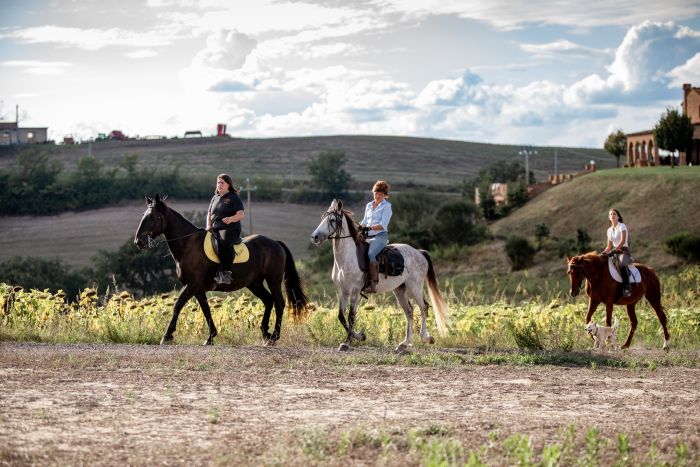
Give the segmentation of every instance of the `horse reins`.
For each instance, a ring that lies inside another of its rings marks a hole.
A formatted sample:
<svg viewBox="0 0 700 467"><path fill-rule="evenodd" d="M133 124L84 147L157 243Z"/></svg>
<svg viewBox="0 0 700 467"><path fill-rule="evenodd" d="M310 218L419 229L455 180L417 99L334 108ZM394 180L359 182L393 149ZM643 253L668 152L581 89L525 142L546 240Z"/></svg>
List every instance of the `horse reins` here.
<svg viewBox="0 0 700 467"><path fill-rule="evenodd" d="M156 247L164 241L160 240L155 240L150 234L146 236L147 240L147 244L149 249ZM186 238L196 234L200 232L196 231L189 234L183 236L170 239L166 239L165 241L174 241ZM158 213L158 221L163 231L164 231L163 227L164 217L161 213ZM163 233L156 235L158 236L162 234L164 235ZM151 205L149 208L153 208Z"/></svg>

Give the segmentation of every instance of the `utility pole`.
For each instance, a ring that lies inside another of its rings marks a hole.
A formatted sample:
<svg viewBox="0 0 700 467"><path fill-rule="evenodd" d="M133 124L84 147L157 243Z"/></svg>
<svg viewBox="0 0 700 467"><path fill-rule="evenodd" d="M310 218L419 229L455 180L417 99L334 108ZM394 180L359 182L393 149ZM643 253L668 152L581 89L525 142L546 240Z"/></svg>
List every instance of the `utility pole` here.
<svg viewBox="0 0 700 467"><path fill-rule="evenodd" d="M256 190L257 186L251 186L249 177L246 177L246 185L245 189L247 193L247 204L246 213L248 217L249 221L249 235L253 235L253 220L251 204L251 192Z"/></svg>
<svg viewBox="0 0 700 467"><path fill-rule="evenodd" d="M530 182L529 169L529 155L536 155L537 151L531 146L525 146L519 151L519 155L524 155L525 157L526 186L529 186Z"/></svg>
<svg viewBox="0 0 700 467"><path fill-rule="evenodd" d="M554 172L555 178L557 177L558 173L558 149L556 146L554 149Z"/></svg>

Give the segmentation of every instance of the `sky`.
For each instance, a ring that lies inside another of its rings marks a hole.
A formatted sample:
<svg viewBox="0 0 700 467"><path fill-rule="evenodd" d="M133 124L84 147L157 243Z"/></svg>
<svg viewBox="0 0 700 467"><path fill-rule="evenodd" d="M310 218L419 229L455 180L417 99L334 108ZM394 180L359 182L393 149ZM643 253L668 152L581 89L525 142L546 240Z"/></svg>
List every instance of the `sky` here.
<svg viewBox="0 0 700 467"><path fill-rule="evenodd" d="M20 126L48 127L50 138L60 142L67 133L82 141L118 128L129 136L183 136L187 130L215 134L217 123L225 123L230 136L253 138L349 134L397 135L504 144L601 148L607 135L614 131L635 132L653 128L667 108L680 109L683 82L700 87L700 0L533 1L477 0L321 0L317 1L263 0L0 0L0 118L13 122L19 105Z"/></svg>

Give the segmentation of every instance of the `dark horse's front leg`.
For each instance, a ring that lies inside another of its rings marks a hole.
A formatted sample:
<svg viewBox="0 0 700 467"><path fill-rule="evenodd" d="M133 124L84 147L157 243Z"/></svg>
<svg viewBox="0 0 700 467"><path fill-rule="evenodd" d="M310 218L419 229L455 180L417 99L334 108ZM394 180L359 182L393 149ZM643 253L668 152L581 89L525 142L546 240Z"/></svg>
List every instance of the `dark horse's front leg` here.
<svg viewBox="0 0 700 467"><path fill-rule="evenodd" d="M268 345L274 345L275 341L279 338L281 326L281 317L277 320L275 328L277 334L270 334L268 330L269 324L269 320L274 301L272 295L264 286L262 279L261 279L248 286L249 290L263 302L264 308L263 316L260 327L263 337L263 338Z"/></svg>
<svg viewBox="0 0 700 467"><path fill-rule="evenodd" d="M213 341L214 337L218 334L216 327L212 318L211 311L207 301L206 292L200 291L195 294L195 296L202 310L204 316L209 328L209 336L205 341L203 345L213 345Z"/></svg>
<svg viewBox="0 0 700 467"><path fill-rule="evenodd" d="M181 292L173 308L173 315L166 331L160 342L161 345L165 344L173 340L173 334L175 331L178 318L181 310L187 302L194 294L192 285L187 283Z"/></svg>

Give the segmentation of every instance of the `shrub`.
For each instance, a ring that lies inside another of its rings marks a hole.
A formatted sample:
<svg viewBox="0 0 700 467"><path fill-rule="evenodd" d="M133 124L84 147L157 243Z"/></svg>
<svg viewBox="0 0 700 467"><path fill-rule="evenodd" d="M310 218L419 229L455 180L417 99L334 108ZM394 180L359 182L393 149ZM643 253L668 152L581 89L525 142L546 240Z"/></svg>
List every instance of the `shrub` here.
<svg viewBox="0 0 700 467"><path fill-rule="evenodd" d="M512 235L507 239L505 249L512 266L512 271L524 269L531 265L536 251L527 239L514 235Z"/></svg>
<svg viewBox="0 0 700 467"><path fill-rule="evenodd" d="M700 236L686 232L681 232L670 236L665 241L667 250L672 254L685 260L696 262L700 262Z"/></svg>

